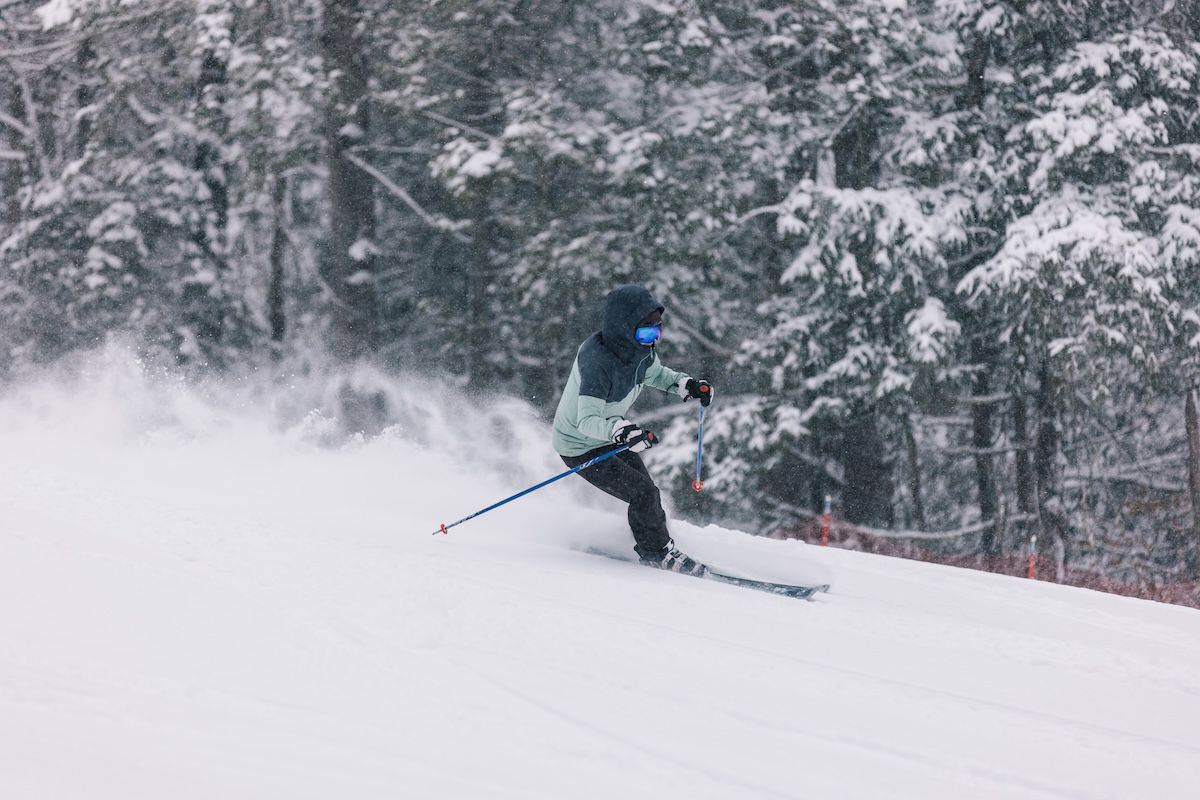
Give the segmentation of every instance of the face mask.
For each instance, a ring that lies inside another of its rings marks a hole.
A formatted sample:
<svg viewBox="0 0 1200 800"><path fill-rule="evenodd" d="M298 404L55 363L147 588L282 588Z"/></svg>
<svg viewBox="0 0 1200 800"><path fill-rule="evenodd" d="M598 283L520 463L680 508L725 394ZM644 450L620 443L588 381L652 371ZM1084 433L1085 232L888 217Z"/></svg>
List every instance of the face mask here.
<svg viewBox="0 0 1200 800"><path fill-rule="evenodd" d="M662 325L661 324L641 326L635 330L635 338L640 345L647 346L652 345L660 339L662 330Z"/></svg>

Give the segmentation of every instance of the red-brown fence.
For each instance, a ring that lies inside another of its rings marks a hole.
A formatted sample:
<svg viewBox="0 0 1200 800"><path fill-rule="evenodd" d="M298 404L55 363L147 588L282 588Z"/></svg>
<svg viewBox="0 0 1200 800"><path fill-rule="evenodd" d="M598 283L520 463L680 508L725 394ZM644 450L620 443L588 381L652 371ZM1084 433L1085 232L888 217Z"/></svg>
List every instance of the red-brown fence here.
<svg viewBox="0 0 1200 800"><path fill-rule="evenodd" d="M827 541L829 545L841 548L1022 577L1027 577L1028 557L1026 552L1013 552L991 559L981 554L944 553L923 539L880 536L848 523L834 519L826 526L820 516L812 519L798 521L795 525L772 533L773 538L799 539L817 545ZM1173 581L1163 582L1148 578L1136 580L1118 580L1095 571L1068 565L1061 583L1100 591L1186 606L1200 609L1200 582ZM1038 567L1038 579L1055 581L1055 567L1043 561Z"/></svg>

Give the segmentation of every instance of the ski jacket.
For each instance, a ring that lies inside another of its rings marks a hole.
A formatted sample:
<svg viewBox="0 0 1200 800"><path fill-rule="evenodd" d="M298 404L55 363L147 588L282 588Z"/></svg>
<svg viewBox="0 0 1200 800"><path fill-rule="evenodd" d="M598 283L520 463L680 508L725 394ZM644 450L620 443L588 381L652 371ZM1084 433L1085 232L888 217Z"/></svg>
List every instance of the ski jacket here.
<svg viewBox="0 0 1200 800"><path fill-rule="evenodd" d="M577 456L611 443L612 432L616 422L624 417L646 384L662 391L671 390L686 374L664 367L653 346L643 346L636 341L635 331L639 323L654 311L664 309L644 287L626 284L615 289L606 296L601 330L584 341L579 350L555 414L553 443L556 451L562 456Z"/></svg>

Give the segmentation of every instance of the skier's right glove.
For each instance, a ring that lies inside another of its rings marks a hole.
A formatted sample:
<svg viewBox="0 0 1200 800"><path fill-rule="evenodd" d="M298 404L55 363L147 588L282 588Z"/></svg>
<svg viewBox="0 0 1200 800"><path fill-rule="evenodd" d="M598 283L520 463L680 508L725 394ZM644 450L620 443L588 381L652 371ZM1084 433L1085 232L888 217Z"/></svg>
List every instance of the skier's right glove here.
<svg viewBox="0 0 1200 800"><path fill-rule="evenodd" d="M712 401L715 391L710 383L706 380L696 380L688 377L680 378L677 390L684 401L694 398L699 399L701 406L708 407Z"/></svg>
<svg viewBox="0 0 1200 800"><path fill-rule="evenodd" d="M627 420L621 419L614 426L612 433L612 440L614 444L623 445L629 445L629 452L640 452L650 448L658 442L657 438L653 432L643 430L634 423Z"/></svg>

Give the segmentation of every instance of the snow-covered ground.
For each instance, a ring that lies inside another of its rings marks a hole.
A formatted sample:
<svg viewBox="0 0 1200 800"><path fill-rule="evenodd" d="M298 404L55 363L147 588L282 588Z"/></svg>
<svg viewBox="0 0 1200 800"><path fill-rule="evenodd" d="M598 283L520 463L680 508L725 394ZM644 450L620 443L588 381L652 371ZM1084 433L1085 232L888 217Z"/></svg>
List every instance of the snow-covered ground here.
<svg viewBox="0 0 1200 800"><path fill-rule="evenodd" d="M751 537L734 531L674 523L676 541L702 559L757 578L832 581L833 592L806 603L641 568L584 552L629 548L623 515L574 477L436 538L430 531L561 469L546 445L545 426L516 405L478 409L434 386L411 381L386 386L400 424L375 436L340 442L330 419L301 413L321 401L311 385L294 382L269 395L247 386L197 388L145 375L127 356L98 354L81 377L58 376L6 390L0 400L0 798L552 798L1074 798L1193 797L1200 782L1200 611L974 572Z"/></svg>

